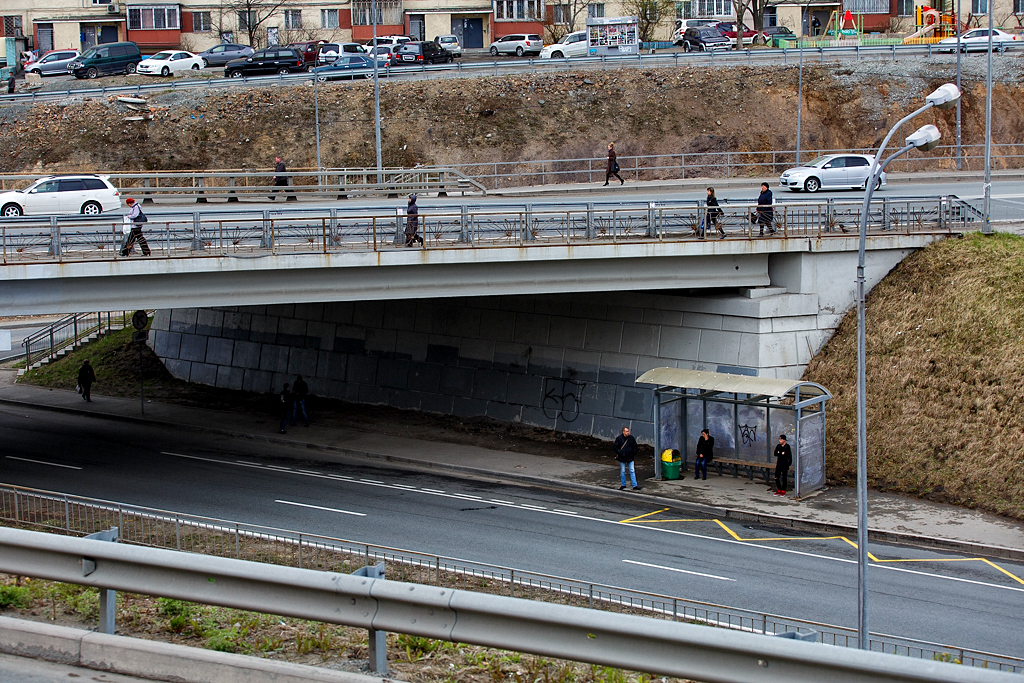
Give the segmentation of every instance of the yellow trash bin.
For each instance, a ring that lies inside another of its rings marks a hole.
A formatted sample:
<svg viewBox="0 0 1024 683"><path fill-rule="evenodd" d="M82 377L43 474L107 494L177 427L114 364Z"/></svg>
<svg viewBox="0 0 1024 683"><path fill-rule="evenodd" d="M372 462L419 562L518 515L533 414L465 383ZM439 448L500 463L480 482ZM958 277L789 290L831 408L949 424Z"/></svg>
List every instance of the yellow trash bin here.
<svg viewBox="0 0 1024 683"><path fill-rule="evenodd" d="M662 465L662 478L668 480L677 480L680 476L681 460L679 452L674 449L665 449L661 455Z"/></svg>

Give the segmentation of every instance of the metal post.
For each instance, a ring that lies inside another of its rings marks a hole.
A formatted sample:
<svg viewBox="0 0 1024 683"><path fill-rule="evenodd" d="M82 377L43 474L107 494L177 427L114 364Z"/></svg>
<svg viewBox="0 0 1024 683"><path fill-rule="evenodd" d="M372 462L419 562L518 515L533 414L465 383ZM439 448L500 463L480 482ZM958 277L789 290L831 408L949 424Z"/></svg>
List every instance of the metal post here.
<svg viewBox="0 0 1024 683"><path fill-rule="evenodd" d="M661 395L659 391L655 390L654 395L653 416L655 448L654 449L654 456L655 480L661 480L661 460L660 456L662 451L660 417L661 399Z"/></svg>
<svg viewBox="0 0 1024 683"><path fill-rule="evenodd" d="M985 137L985 164L983 190L984 194L983 205L984 216L982 230L982 234L992 234L991 219L991 129L993 85L992 62L993 0L986 0L988 7L988 25L989 31L987 47L986 112Z"/></svg>
<svg viewBox="0 0 1024 683"><path fill-rule="evenodd" d="M107 589L99 589L99 617L98 632L114 635L116 622L116 591ZM111 529L87 535L85 539L113 542L118 542L118 526ZM87 564L83 559L83 575L87 575L95 571L95 563Z"/></svg>
<svg viewBox="0 0 1024 683"><path fill-rule="evenodd" d="M593 239L593 219L594 203L587 203L586 218L586 236L587 240Z"/></svg>
<svg viewBox="0 0 1024 683"><path fill-rule="evenodd" d="M372 41L374 51L373 58L374 102L375 137L376 149L376 153L377 183L379 187L383 184L382 163L381 127L380 114L380 98L378 64L376 51L377 25L377 9L376 0L371 0L371 5Z"/></svg>
<svg viewBox="0 0 1024 683"><path fill-rule="evenodd" d="M368 642L369 650L368 657L370 670L380 675L387 675L387 632L369 628L368 633ZM352 576L363 576L374 579L383 579L385 575L385 566L382 561L374 566L368 565L360 568L353 572Z"/></svg>
<svg viewBox="0 0 1024 683"><path fill-rule="evenodd" d="M51 243L49 251L50 255L58 257L61 257L60 237L60 233L58 221L56 216L50 216L51 234Z"/></svg>
<svg viewBox="0 0 1024 683"><path fill-rule="evenodd" d="M316 155L317 169L318 170L317 183L318 188L322 183L322 176L318 174L322 171L320 135L318 97L318 87L319 77L314 70L313 74L314 94L315 124Z"/></svg>
<svg viewBox="0 0 1024 683"><path fill-rule="evenodd" d="M798 103L797 120L796 143L796 165L800 166L801 146L802 103L802 86L803 64L803 49L801 40L799 52L798 83Z"/></svg>
<svg viewBox="0 0 1024 683"><path fill-rule="evenodd" d="M193 212L193 232L192 249L195 251L203 250L204 248L201 237L201 214L198 212Z"/></svg>
<svg viewBox="0 0 1024 683"><path fill-rule="evenodd" d="M957 45L957 73L956 84L958 89L962 92L961 81L961 0L957 0L956 19ZM962 161L961 138L961 103L958 99L956 107L956 167L958 171L961 170Z"/></svg>

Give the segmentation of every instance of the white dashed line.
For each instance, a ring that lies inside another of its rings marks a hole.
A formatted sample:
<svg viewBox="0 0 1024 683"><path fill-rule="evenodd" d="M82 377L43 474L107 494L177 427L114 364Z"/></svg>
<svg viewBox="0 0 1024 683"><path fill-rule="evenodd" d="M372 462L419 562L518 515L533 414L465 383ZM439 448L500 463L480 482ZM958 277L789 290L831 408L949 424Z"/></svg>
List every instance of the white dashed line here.
<svg viewBox="0 0 1024 683"><path fill-rule="evenodd" d="M430 493L441 494L445 494L446 492L442 490L433 489L427 488L422 488L421 491Z"/></svg>
<svg viewBox="0 0 1024 683"><path fill-rule="evenodd" d="M82 470L82 467L73 466L62 464L43 461L13 456L5 456L6 459L32 463L56 467L77 470Z"/></svg>
<svg viewBox="0 0 1024 683"><path fill-rule="evenodd" d="M291 501L281 500L275 500L274 502L276 503L300 507L320 510L355 516L365 517L367 514L350 511L315 505L305 504Z"/></svg>
<svg viewBox="0 0 1024 683"><path fill-rule="evenodd" d="M364 479L360 479L359 481L367 483L378 484L384 484L384 482L376 480Z"/></svg>
<svg viewBox="0 0 1024 683"><path fill-rule="evenodd" d="M575 515L579 514L577 512L569 511L558 509L554 509L551 511L558 513L566 514L571 515Z"/></svg>
<svg viewBox="0 0 1024 683"><path fill-rule="evenodd" d="M629 560L623 560L623 562L636 565L643 566L686 574L708 578L719 580L736 582L736 579L703 573L691 571L670 567Z"/></svg>
<svg viewBox="0 0 1024 683"><path fill-rule="evenodd" d="M499 504L508 505L515 505L515 503L511 501L507 501L495 499L491 499L490 502Z"/></svg>

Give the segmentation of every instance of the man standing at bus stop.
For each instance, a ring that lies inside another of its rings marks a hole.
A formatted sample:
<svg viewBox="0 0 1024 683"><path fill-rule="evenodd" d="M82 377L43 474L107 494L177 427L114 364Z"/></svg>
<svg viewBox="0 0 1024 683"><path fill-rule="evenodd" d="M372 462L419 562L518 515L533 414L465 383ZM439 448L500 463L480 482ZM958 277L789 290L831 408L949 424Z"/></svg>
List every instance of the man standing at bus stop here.
<svg viewBox="0 0 1024 683"><path fill-rule="evenodd" d="M780 435L778 444L775 448L774 452L774 456L777 460L775 475L776 490L774 495L779 496L785 496L788 483L788 471L792 461L792 452L785 435Z"/></svg>

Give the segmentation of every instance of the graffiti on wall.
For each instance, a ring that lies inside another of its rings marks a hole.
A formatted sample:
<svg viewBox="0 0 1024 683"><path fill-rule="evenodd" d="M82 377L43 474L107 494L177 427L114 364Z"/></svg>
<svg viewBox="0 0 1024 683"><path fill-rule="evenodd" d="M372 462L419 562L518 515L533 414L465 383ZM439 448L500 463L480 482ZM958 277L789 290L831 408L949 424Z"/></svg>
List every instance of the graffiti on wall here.
<svg viewBox="0 0 1024 683"><path fill-rule="evenodd" d="M559 418L565 422L571 423L579 417L583 390L587 382L561 378L549 377L545 379L542 407L545 417L552 419Z"/></svg>

